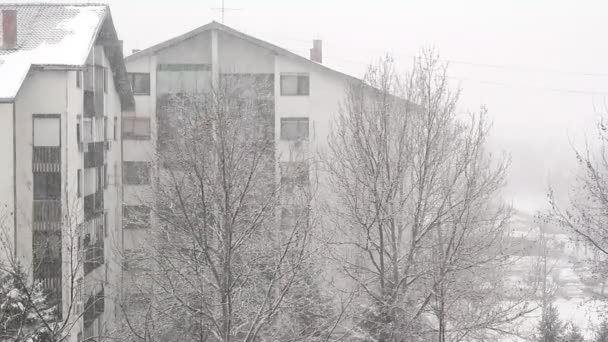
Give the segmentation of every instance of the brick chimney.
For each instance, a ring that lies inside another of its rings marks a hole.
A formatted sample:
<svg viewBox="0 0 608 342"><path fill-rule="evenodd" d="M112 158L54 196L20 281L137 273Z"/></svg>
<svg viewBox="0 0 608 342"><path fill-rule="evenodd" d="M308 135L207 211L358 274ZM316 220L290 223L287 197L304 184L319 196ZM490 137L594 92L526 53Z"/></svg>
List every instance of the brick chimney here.
<svg viewBox="0 0 608 342"><path fill-rule="evenodd" d="M2 10L2 49L15 49L17 46L17 10L6 10Z"/></svg>
<svg viewBox="0 0 608 342"><path fill-rule="evenodd" d="M310 50L310 59L318 63L322 63L322 40L313 40L313 46Z"/></svg>

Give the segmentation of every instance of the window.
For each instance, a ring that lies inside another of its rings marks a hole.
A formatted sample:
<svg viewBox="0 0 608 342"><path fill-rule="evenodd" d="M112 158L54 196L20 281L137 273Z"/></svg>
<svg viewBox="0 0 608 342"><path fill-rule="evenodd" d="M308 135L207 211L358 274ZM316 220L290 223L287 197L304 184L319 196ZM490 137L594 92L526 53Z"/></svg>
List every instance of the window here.
<svg viewBox="0 0 608 342"><path fill-rule="evenodd" d="M140 205L123 205L123 229L135 229L150 228L150 208Z"/></svg>
<svg viewBox="0 0 608 342"><path fill-rule="evenodd" d="M109 212L105 211L103 217L103 223L104 237L107 238L108 236L108 226L109 222L108 217L108 213Z"/></svg>
<svg viewBox="0 0 608 342"><path fill-rule="evenodd" d="M109 178L107 164L104 164L103 169L103 173L104 177L103 179L104 189L107 189L109 184Z"/></svg>
<svg viewBox="0 0 608 342"><path fill-rule="evenodd" d="M35 115L34 117L33 126L34 136L33 138L34 146L41 146L56 147L60 146L60 118L51 116L41 115L42 116Z"/></svg>
<svg viewBox="0 0 608 342"><path fill-rule="evenodd" d="M82 197L82 171L83 170L79 169L77 171L77 195L78 197Z"/></svg>
<svg viewBox="0 0 608 342"><path fill-rule="evenodd" d="M33 188L34 196L34 200L56 200L60 199L61 191L61 174L53 172L33 172L34 184Z"/></svg>
<svg viewBox="0 0 608 342"><path fill-rule="evenodd" d="M150 73L130 73L129 76L131 84L134 95L150 95Z"/></svg>
<svg viewBox="0 0 608 342"><path fill-rule="evenodd" d="M304 96L309 95L309 75L287 74L283 74L280 76L281 96Z"/></svg>
<svg viewBox="0 0 608 342"><path fill-rule="evenodd" d="M104 93L107 93L108 85L108 70L107 68L103 68L103 87Z"/></svg>
<svg viewBox="0 0 608 342"><path fill-rule="evenodd" d="M122 134L123 139L128 140L150 140L150 118L136 117L123 117Z"/></svg>
<svg viewBox="0 0 608 342"><path fill-rule="evenodd" d="M82 124L78 123L76 125L76 132L77 138L77 142L80 143L82 142L81 135L81 125Z"/></svg>
<svg viewBox="0 0 608 342"><path fill-rule="evenodd" d="M118 117L115 116L114 118L113 131L113 138L116 142L117 138L117 134L118 123Z"/></svg>
<svg viewBox="0 0 608 342"><path fill-rule="evenodd" d="M82 74L80 70L77 70L76 73L76 84L77 88L81 88L82 86Z"/></svg>
<svg viewBox="0 0 608 342"><path fill-rule="evenodd" d="M282 183L287 184L299 184L303 185L309 183L309 166L307 162L302 161L298 162L281 162L281 179Z"/></svg>
<svg viewBox="0 0 608 342"><path fill-rule="evenodd" d="M105 116L103 118L103 127L104 141L108 141L108 118L109 117Z"/></svg>
<svg viewBox="0 0 608 342"><path fill-rule="evenodd" d="M124 162L123 167L123 175L124 183L128 185L145 185L150 183L149 164L148 162Z"/></svg>
<svg viewBox="0 0 608 342"><path fill-rule="evenodd" d="M309 122L308 118L281 118L281 132L280 132L282 140L304 140L308 139L309 135Z"/></svg>

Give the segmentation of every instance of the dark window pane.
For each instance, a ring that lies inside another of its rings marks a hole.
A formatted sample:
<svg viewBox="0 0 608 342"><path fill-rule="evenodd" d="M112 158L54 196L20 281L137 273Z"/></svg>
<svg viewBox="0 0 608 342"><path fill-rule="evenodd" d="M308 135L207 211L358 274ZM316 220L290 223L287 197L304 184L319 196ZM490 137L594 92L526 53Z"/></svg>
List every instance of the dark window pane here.
<svg viewBox="0 0 608 342"><path fill-rule="evenodd" d="M150 75L147 73L131 73L130 76L131 84L134 95L150 95Z"/></svg>
<svg viewBox="0 0 608 342"><path fill-rule="evenodd" d="M149 228L150 224L150 208L145 206L137 205L124 205L123 208L123 229L134 229Z"/></svg>
<svg viewBox="0 0 608 342"><path fill-rule="evenodd" d="M281 140L304 140L308 139L309 135L309 122L308 118L281 118Z"/></svg>
<svg viewBox="0 0 608 342"><path fill-rule="evenodd" d="M123 124L122 128L123 132L123 139L130 140L150 140L150 118L134 117L123 117Z"/></svg>
<svg viewBox="0 0 608 342"><path fill-rule="evenodd" d="M298 95L309 95L309 76L298 76Z"/></svg>
<svg viewBox="0 0 608 342"><path fill-rule="evenodd" d="M37 172L33 174L34 176L34 187L33 191L35 200L56 200L60 199L61 191L61 173L41 173Z"/></svg>
<svg viewBox="0 0 608 342"><path fill-rule="evenodd" d="M124 183L128 185L142 185L149 184L150 182L149 163L145 162L124 162L123 167L123 173Z"/></svg>
<svg viewBox="0 0 608 342"><path fill-rule="evenodd" d="M294 74L292 75L288 74L286 75L281 75L280 77L281 95L288 96L305 95L309 95L309 75L300 75Z"/></svg>

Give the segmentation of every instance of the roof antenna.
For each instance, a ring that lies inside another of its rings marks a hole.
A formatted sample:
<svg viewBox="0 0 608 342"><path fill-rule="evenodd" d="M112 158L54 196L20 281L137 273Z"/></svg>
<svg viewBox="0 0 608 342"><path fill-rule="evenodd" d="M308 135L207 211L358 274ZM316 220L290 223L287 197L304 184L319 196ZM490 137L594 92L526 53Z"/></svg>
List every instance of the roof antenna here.
<svg viewBox="0 0 608 342"><path fill-rule="evenodd" d="M225 14L226 11L234 11L243 9L241 8L226 8L224 2L226 1L222 0L222 4L221 8L211 8L211 10L221 11L221 20L222 24L224 24Z"/></svg>

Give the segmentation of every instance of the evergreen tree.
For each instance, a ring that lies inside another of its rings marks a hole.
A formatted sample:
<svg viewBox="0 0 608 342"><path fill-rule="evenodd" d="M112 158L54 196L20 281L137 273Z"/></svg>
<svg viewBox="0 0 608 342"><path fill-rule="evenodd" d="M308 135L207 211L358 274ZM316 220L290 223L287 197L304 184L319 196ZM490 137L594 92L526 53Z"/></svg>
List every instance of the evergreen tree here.
<svg viewBox="0 0 608 342"><path fill-rule="evenodd" d="M543 313L542 319L538 328L537 342L559 342L563 341L564 335L564 324L561 322L557 308L551 304L546 307Z"/></svg>
<svg viewBox="0 0 608 342"><path fill-rule="evenodd" d="M585 341L584 337L581 332L581 330L578 326L571 322L566 326L566 330L563 341L566 342L583 342Z"/></svg>

